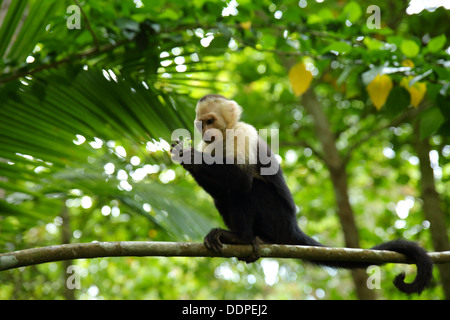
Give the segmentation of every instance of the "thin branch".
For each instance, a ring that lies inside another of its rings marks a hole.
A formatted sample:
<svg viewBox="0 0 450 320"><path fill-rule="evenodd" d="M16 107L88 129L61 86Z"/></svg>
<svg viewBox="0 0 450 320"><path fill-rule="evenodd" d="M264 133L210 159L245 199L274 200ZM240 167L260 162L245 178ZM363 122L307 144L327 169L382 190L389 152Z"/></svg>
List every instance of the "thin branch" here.
<svg viewBox="0 0 450 320"><path fill-rule="evenodd" d="M224 245L222 254L216 253L209 250L201 243L187 243L140 241L124 241L122 242L100 242L69 244L58 245L47 247L28 249L0 254L0 271L44 263L74 259L127 256L202 257L246 257L253 253L251 245ZM378 263L412 263L403 255L395 252L387 251L343 248L331 248L304 246L280 245L261 245L260 257L285 258L290 258L314 260L357 261L361 262ZM429 253L434 263L450 263L450 251Z"/></svg>
<svg viewBox="0 0 450 320"><path fill-rule="evenodd" d="M85 21L86 27L90 33L93 39L94 45L97 50L99 49L99 43L97 38L91 26L88 18L79 1L78 0L74 0L74 1L80 9L81 13L82 14Z"/></svg>

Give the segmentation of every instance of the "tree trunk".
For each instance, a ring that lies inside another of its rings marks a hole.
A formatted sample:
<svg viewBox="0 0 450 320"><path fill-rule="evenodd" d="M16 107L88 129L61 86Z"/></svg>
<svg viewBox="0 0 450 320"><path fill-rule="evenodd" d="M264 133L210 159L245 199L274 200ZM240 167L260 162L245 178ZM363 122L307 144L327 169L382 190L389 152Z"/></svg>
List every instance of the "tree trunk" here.
<svg viewBox="0 0 450 320"><path fill-rule="evenodd" d="M311 114L314 120L316 134L321 144L326 165L328 167L333 185L337 205L338 215L344 232L345 246L353 248L359 248L359 236L354 217L353 211L349 202L348 189L348 180L345 163L337 150L335 137L332 132L327 118L320 103L311 88L303 96L303 104L308 113ZM364 300L371 300L376 298L375 292L367 287L367 273L363 270L352 270L352 275L358 298Z"/></svg>
<svg viewBox="0 0 450 320"><path fill-rule="evenodd" d="M437 251L448 251L450 248L445 221L440 198L435 186L433 170L431 166L429 155L431 148L428 139L420 140L420 134L419 130L416 130L416 140L414 146L420 162L420 166L421 178L420 182L421 188L421 195L423 202L423 208L425 217L430 223L430 230L434 248ZM439 272L441 277L442 285L446 299L450 299L450 264L438 265ZM415 129L419 129L417 125Z"/></svg>
<svg viewBox="0 0 450 320"><path fill-rule="evenodd" d="M65 203L65 199L64 201L61 213L62 222L61 229L61 238L62 244L69 244L71 241L71 234L72 234L70 225L70 221L69 210ZM63 294L66 300L75 300L74 289L68 288L67 283L68 277L71 275L67 273L69 266L73 265L73 261L74 260L71 259L62 261L63 271L64 289Z"/></svg>

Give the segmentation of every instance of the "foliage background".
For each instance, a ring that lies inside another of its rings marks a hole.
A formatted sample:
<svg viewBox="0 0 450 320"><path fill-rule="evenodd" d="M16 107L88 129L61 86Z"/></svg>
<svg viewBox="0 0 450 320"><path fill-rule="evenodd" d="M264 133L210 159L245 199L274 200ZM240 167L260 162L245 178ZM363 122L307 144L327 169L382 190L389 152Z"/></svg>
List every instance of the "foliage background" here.
<svg viewBox="0 0 450 320"><path fill-rule="evenodd" d="M314 1L180 1L148 0L122 1L2 0L0 18L0 252L71 242L135 240L175 241L201 241L210 228L222 224L209 198L182 169L171 162L168 152L172 129L186 128L192 132L195 101L206 93L221 93L244 106L243 120L259 128L279 128L280 155L285 176L297 203L299 224L307 233L332 246L345 246L338 216L326 151L317 136L315 118L306 110L303 99L295 96L287 72L297 62L304 61L315 78L308 89L318 98L334 135L337 152L345 159L349 198L359 232L360 244L364 248L399 237L420 242L427 250L434 251L429 221L424 217L420 167L415 141L422 138L430 144L429 156L443 214L444 239L448 235L450 198L449 88L449 8L439 7L416 11L418 2ZM0 299L353 299L357 297L350 274L345 271L314 269L298 261L267 259L248 265L233 259L179 258L109 258L40 265L0 273ZM443 299L442 280L436 267L432 287L419 297L401 295L390 283L395 273L405 269L413 276L413 267L390 265L382 268L382 281L378 299ZM383 107L377 112L366 88L377 73L388 74L394 84ZM410 106L411 93L399 84L402 78L411 75L416 82L426 82L426 93L419 108ZM65 287L67 263L81 267L81 289L70 291ZM366 7L375 3L381 10L381 29L368 29ZM73 4L80 6L80 29L68 29L75 13L67 8Z"/></svg>

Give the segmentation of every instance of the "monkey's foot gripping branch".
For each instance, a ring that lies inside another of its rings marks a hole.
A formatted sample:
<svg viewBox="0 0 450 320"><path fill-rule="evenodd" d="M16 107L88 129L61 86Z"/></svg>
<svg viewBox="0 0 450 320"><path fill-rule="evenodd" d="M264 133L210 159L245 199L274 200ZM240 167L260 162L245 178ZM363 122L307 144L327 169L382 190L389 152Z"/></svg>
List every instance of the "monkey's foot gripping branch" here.
<svg viewBox="0 0 450 320"><path fill-rule="evenodd" d="M251 241L245 241L235 234L229 231L218 228L213 228L207 235L204 239L204 243L207 248L219 254L223 252L223 245L227 243L230 244L245 244ZM238 257L239 260L249 263L255 262L261 257L260 252L260 245L264 242L256 235L251 242L253 248L253 252L249 255L244 257Z"/></svg>
<svg viewBox="0 0 450 320"><path fill-rule="evenodd" d="M189 257L235 257L244 259L255 253L252 245L223 245L221 253L210 250L201 243L154 242L150 241L123 241L121 242L101 242L66 244L47 247L28 249L0 254L0 271L27 266L51 262L75 259L127 256L147 256L166 257L170 256ZM260 257L305 259L309 260L331 260L368 262L379 263L411 263L404 255L389 251L342 248L330 248L306 246L276 245L260 244ZM434 263L450 263L450 251L428 253Z"/></svg>

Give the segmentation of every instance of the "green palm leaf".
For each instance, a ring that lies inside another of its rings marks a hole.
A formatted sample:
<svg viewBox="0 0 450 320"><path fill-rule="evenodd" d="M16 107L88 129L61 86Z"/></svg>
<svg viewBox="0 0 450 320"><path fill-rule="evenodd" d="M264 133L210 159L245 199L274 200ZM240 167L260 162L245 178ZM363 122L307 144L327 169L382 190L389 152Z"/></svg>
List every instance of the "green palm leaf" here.
<svg viewBox="0 0 450 320"><path fill-rule="evenodd" d="M146 144L169 140L174 129L191 127L193 118L193 102L184 95L164 92L164 88L180 86L185 76L181 73L172 81L164 79L164 85L159 84L159 36L146 23L139 24L132 30L137 38L119 39L112 45L99 38L99 48L89 48L89 30L68 30L62 15L66 11L61 1L14 1L8 7L4 22L0 28L0 56L3 62L0 66L0 188L6 191L5 199L0 199L0 241L13 235L5 230L22 230L51 221L60 211L65 199L72 198L73 189L91 197L100 205L115 199L130 212L145 216L154 226L179 239L200 238L210 227L209 219L196 209L196 201L186 201L184 195L189 194L191 188L161 183L158 175L172 165L167 150L149 150ZM148 164L159 164L159 173L148 174L146 179L135 180L130 177L138 168L142 169ZM104 167L108 163L116 165L113 175L106 173ZM131 156L139 156L141 163L138 167L130 164ZM117 174L121 169L129 175L128 180L118 179ZM120 155L115 146L124 146L127 156ZM143 203L151 204L152 212L143 211ZM25 61L30 54L36 60L30 64ZM165 48L177 45L169 43L165 34ZM74 53L74 45L78 52L86 51L86 55ZM165 73L177 73L172 68ZM191 62L190 67L194 72L195 64ZM39 51L32 53L38 43Z"/></svg>

